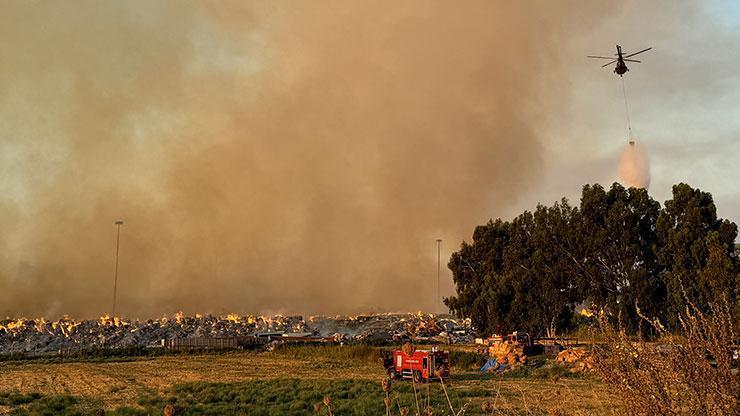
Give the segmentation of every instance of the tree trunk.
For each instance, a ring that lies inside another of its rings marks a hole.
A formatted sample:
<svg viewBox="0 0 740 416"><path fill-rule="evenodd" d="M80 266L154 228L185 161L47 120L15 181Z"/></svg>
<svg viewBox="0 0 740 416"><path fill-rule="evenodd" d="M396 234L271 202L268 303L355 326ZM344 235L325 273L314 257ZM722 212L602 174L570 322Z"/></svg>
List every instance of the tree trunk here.
<svg viewBox="0 0 740 416"><path fill-rule="evenodd" d="M557 335L556 321L557 317L553 316L550 322L549 328L546 329L548 339L549 338L555 338Z"/></svg>

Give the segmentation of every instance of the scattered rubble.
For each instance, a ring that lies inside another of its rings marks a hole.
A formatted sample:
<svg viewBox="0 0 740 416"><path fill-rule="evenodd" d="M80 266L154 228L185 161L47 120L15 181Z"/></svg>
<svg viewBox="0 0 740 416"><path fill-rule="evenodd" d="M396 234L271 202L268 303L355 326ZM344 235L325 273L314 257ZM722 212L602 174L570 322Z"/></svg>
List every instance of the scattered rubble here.
<svg viewBox="0 0 740 416"><path fill-rule="evenodd" d="M406 314L377 314L354 316L312 316L305 319L300 316L242 316L231 314L225 316L201 315L189 316L179 313L171 317L164 317L158 320L132 321L105 316L97 320L75 320L67 317L54 321L48 321L43 318L33 319L10 319L0 320L0 354L23 353L56 353L68 350L95 348L118 348L136 346L156 347L162 345L161 341L182 338L259 336L265 334L290 337L311 336L332 338L340 342L357 342L373 344L381 344L412 340L416 342L471 343L474 339L474 331L469 320L457 319L448 315Z"/></svg>

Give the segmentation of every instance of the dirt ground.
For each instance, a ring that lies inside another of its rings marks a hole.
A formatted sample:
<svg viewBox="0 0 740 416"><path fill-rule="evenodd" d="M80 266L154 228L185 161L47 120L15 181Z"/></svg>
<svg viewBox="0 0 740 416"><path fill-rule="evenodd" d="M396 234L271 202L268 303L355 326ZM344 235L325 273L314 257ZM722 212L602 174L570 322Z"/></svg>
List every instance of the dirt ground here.
<svg viewBox="0 0 740 416"><path fill-rule="evenodd" d="M235 353L220 355L168 356L120 362L91 362L45 363L24 362L0 363L0 391L38 392L46 394L69 394L103 401L107 408L135 404L139 396L154 392L164 394L173 384L196 381L221 382L232 382L259 379L291 378L308 379L359 379L380 380L385 376L381 366L364 363L350 363L327 359L300 360L266 353ZM493 392L500 405L525 409L538 401L555 405L564 401L571 402L569 409L577 414L611 414L614 403L604 392L603 385L591 379L532 380L528 379L481 379L478 373L471 372L456 375L450 382L451 389L478 390L484 389Z"/></svg>

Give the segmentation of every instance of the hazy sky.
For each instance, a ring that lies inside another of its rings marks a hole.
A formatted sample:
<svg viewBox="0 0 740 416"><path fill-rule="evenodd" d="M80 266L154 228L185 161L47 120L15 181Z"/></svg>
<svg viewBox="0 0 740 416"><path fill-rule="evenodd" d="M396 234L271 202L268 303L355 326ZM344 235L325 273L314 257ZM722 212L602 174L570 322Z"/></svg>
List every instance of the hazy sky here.
<svg viewBox="0 0 740 416"><path fill-rule="evenodd" d="M740 222L740 165L736 156L740 153L740 6L734 1L717 0L701 2L626 2L606 19L593 27L589 36L575 38L559 52L569 61L569 73L560 81L568 85L568 96L560 109L554 109L550 124L541 132L546 148L544 180L507 213L512 215L540 201L554 201L562 195L577 197L582 182L610 183L616 180L618 156L627 136L625 111L620 80L611 70L599 69L599 60L585 60L584 55L607 55L615 52L615 44L620 44L625 51L638 51L650 46L655 49L640 55L643 63L631 64L625 79L634 136L646 146L652 165L650 193L662 203L670 197L671 185L683 181L713 194L720 216Z"/></svg>
<svg viewBox="0 0 740 416"><path fill-rule="evenodd" d="M528 2L466 1L454 4L427 1L377 2L35 2L7 1L0 10L0 314L94 316L110 310L115 239L114 219L123 218L119 306L124 315L143 317L176 312L259 312L344 313L366 311L441 309L435 300L436 238L443 238L442 263L476 225L497 217L509 218L539 202L549 204L565 195L576 202L583 184L615 182L619 155L628 140L620 79L586 54L612 55L618 42L627 52L652 47L625 77L634 133L647 150L652 164L651 194L663 203L675 182L684 181L713 193L721 216L740 221L739 117L740 89L740 6L731 1L679 2ZM449 272L443 267L443 295L453 292Z"/></svg>

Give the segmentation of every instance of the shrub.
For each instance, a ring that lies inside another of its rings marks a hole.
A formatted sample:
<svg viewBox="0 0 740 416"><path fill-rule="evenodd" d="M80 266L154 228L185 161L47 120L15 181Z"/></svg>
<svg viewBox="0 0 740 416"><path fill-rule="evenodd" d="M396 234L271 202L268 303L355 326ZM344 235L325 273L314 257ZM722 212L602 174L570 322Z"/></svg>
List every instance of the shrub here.
<svg viewBox="0 0 740 416"><path fill-rule="evenodd" d="M675 334L668 332L658 320L642 317L660 336L658 343L648 343L642 339L634 340L628 337L624 330L618 330L602 318L600 324L607 343L594 346L595 368L598 374L616 390L630 414L641 415L667 415L696 414L708 415L735 414L740 396L740 376L733 371L733 344L735 340L734 324L730 304L725 298L723 302L711 305L711 313L704 314L690 302L679 318L680 330Z"/></svg>
<svg viewBox="0 0 740 416"><path fill-rule="evenodd" d="M40 394L35 392L27 394L25 394L14 392L4 392L0 394L0 405L14 406L31 403L41 398Z"/></svg>

